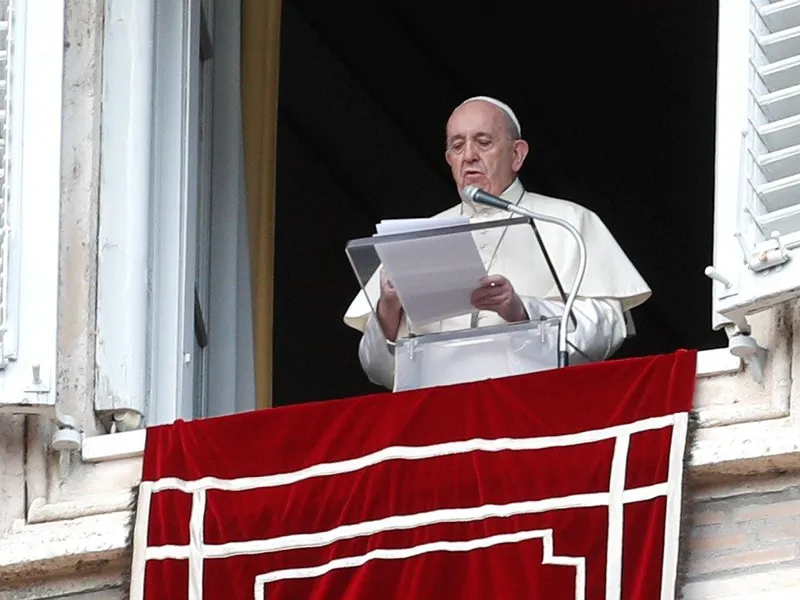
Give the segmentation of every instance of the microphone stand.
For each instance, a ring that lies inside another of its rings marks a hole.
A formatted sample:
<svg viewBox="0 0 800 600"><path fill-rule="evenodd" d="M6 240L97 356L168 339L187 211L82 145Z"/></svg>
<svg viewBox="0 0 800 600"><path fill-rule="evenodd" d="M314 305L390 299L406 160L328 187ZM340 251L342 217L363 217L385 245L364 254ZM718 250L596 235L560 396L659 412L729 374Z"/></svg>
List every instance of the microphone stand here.
<svg viewBox="0 0 800 600"><path fill-rule="evenodd" d="M468 186L463 192L475 202L499 208L531 219L531 224L559 289L563 297L564 292L548 254L534 222L536 220L547 222L566 229L576 242L579 254L578 272L574 283L565 301L565 310L559 319L558 332L558 368L568 366L569 362L567 339L567 328L564 322L565 316L570 315L574 319L572 308L585 274L587 253L585 243L579 231L568 221L555 217L538 213L504 200L492 196L473 186Z"/></svg>

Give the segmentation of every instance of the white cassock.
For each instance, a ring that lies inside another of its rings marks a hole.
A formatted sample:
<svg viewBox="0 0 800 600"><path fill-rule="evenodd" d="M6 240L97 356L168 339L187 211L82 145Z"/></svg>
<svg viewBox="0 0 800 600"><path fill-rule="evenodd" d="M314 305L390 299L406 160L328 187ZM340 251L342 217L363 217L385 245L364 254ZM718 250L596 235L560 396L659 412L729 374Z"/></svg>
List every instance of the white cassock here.
<svg viewBox="0 0 800 600"><path fill-rule="evenodd" d="M625 312L647 300L651 294L651 290L598 216L591 211L574 203L525 191L520 181L516 180L500 197L533 211L568 221L581 233L587 248L587 270L573 307L578 327L568 335L570 364L604 360L617 350L627 335ZM477 234L479 251L491 274L503 275L511 282L524 304L531 320L561 315L564 309L564 302L529 227L489 228ZM359 345L360 362L369 379L377 384L393 390L395 378L395 357L363 291L353 300L344 317L344 323L364 333ZM569 292L578 271L579 257L577 245L564 228L537 220L539 232L565 291ZM468 215L472 223L515 217L500 209L464 202L435 216ZM410 328L404 315L397 338L406 337L409 333L420 334L462 330L471 327L471 315L463 315L421 327ZM490 311L480 311L477 324L481 327L506 323L499 315ZM377 271L366 286L370 298L378 298L380 293L379 275ZM541 340L551 346L543 350L557 356L557 336L551 336ZM464 373L463 381L471 380L469 373Z"/></svg>

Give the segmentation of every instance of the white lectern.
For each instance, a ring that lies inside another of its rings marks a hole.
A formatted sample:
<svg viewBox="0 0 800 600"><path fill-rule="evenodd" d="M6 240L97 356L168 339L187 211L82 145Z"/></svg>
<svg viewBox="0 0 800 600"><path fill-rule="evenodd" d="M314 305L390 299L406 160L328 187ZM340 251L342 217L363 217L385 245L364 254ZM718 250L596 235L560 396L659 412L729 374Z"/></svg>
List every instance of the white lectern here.
<svg viewBox="0 0 800 600"><path fill-rule="evenodd" d="M552 352L557 336L559 317L541 322L528 321L514 324L483 327L399 339L395 345L395 391L415 389L476 381L558 368L557 356Z"/></svg>
<svg viewBox="0 0 800 600"><path fill-rule="evenodd" d="M561 286L533 219L527 216L430 229L408 233L376 236L352 240L345 245L347 256L371 311L375 314L380 296L379 273L381 262L379 255L383 245L421 243L433 251L428 254L434 262L437 239L452 235L471 235L480 249L488 248L486 254L505 240L537 251L527 256L514 256L512 261L493 265L493 270L506 276L513 282L515 273L534 273L555 283L565 300L565 314L555 317L509 324L490 320L490 325L481 325L481 320L469 314L449 320L449 329L443 330L434 323L408 323L408 330L393 343L387 343L395 359L395 391L424 388L528 373L556 368L567 364L566 333L574 328L574 320L568 318L583 273L579 272L578 283L566 294ZM419 268L424 271L430 265L420 264ZM526 243L519 244L523 237Z"/></svg>

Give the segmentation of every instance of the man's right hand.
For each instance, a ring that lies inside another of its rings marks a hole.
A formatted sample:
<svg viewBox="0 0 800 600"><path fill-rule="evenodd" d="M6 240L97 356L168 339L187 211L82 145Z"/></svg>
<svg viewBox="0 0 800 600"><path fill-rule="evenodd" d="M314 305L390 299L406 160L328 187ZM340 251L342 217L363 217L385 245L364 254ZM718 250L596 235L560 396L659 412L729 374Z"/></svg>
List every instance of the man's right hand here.
<svg viewBox="0 0 800 600"><path fill-rule="evenodd" d="M398 335L402 313L402 305L396 290L388 276L384 268L381 268L380 275L380 287L381 293L377 309L378 320L387 340L394 342Z"/></svg>

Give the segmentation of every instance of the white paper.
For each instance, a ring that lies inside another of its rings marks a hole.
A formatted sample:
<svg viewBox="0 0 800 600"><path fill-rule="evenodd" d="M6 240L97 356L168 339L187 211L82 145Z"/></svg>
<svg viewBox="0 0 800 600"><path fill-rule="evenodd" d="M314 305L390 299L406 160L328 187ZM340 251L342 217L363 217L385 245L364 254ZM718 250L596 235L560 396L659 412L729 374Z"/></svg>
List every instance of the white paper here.
<svg viewBox="0 0 800 600"><path fill-rule="evenodd" d="M376 226L377 235L410 233L411 232L427 230L444 227L449 227L469 224L469 218L465 216L455 216L453 217L421 218L381 220Z"/></svg>
<svg viewBox="0 0 800 600"><path fill-rule="evenodd" d="M454 233L404 241L376 244L375 248L397 292L407 317L412 324L420 326L448 318L476 312L470 301L472 293L480 286L480 280L487 272L471 232ZM378 232L374 237L379 239L382 235L404 233L468 224L468 217L384 220L376 226Z"/></svg>

